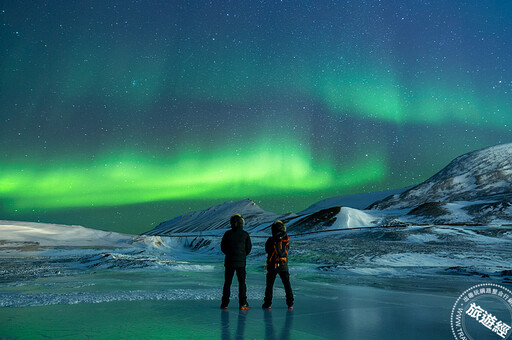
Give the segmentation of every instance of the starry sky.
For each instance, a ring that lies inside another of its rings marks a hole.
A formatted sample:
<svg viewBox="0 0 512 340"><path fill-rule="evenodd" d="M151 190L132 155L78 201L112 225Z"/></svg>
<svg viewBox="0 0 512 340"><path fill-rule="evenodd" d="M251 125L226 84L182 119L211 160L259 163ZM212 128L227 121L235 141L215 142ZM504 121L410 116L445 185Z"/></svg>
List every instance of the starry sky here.
<svg viewBox="0 0 512 340"><path fill-rule="evenodd" d="M410 186L427 179L458 155L479 148L512 141L512 3L504 1L290 1L72 1L0 2L0 219L77 224L101 229L135 233L147 231L163 220L230 200L251 198L265 209L276 213L297 212L322 198Z"/></svg>

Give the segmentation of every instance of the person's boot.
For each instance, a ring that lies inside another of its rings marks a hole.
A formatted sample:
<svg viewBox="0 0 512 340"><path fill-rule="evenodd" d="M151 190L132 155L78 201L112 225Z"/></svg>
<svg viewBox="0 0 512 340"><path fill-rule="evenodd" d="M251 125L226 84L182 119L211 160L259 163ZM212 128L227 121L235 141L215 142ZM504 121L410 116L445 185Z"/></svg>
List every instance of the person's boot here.
<svg viewBox="0 0 512 340"><path fill-rule="evenodd" d="M271 309L271 303L265 302L264 302L262 306L263 309Z"/></svg>
<svg viewBox="0 0 512 340"><path fill-rule="evenodd" d="M249 308L249 306L247 302L244 302L246 303L240 305L240 310L248 310Z"/></svg>
<svg viewBox="0 0 512 340"><path fill-rule="evenodd" d="M222 299L222 300L220 308L223 309L228 309L229 299L223 298Z"/></svg>

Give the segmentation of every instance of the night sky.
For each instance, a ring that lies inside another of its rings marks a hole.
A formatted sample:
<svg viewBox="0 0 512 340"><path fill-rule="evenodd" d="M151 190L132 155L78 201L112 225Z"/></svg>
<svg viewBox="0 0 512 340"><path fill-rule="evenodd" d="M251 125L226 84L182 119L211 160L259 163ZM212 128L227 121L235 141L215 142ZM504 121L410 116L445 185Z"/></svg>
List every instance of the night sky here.
<svg viewBox="0 0 512 340"><path fill-rule="evenodd" d="M230 200L251 198L266 210L278 213L302 210L322 198L410 186L431 176L459 154L512 140L512 3L508 1L212 1L101 1L0 1L0 219L77 224L95 228L136 233L147 231L163 220Z"/></svg>

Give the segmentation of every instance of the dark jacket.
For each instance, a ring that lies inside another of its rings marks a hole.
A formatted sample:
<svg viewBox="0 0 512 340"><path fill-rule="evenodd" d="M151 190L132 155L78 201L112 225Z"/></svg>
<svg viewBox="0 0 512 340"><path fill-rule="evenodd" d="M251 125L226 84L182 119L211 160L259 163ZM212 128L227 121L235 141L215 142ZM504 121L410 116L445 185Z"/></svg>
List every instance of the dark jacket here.
<svg viewBox="0 0 512 340"><path fill-rule="evenodd" d="M276 272L288 271L288 258L289 242L289 238L285 232L282 232L267 239L265 246L265 250L267 254L267 270L270 271L278 271Z"/></svg>
<svg viewBox="0 0 512 340"><path fill-rule="evenodd" d="M252 246L249 234L240 227L235 227L232 229L227 231L224 235L221 242L221 251L226 255L224 263L225 267L244 267L246 264L246 256L251 252Z"/></svg>

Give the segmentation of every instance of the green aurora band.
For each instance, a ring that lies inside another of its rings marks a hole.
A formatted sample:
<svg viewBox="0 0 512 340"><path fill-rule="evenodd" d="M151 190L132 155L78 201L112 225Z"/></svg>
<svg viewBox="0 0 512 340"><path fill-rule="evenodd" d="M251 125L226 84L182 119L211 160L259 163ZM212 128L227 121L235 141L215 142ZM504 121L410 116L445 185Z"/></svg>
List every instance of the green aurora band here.
<svg viewBox="0 0 512 340"><path fill-rule="evenodd" d="M497 113L505 108L510 111L507 101L499 98L487 99L485 93L477 93L470 86L461 84L471 84L469 80L453 81L427 80L425 85L418 89L411 89L401 82L389 72L381 69L376 69L372 72L360 71L350 75L331 72L324 77L319 95L328 106L334 114L344 114L348 112L361 118L388 122L396 124L446 124L452 122L461 122L473 125L485 124L502 129L508 125L512 124L512 114L505 115Z"/></svg>
<svg viewBox="0 0 512 340"><path fill-rule="evenodd" d="M9 164L0 165L0 193L13 209L20 211L28 211L32 209L59 209L77 207L94 207L119 205L166 200L236 198L283 195L306 192L315 192L336 188L349 188L365 183L379 181L387 175L387 163L380 158L366 156L350 162L341 168L336 168L331 162L314 160L310 152L297 149L291 141L281 145L256 144L242 153L238 150L225 148L209 153L203 153L199 151L185 151L172 157L155 158L151 157L122 155L117 157L100 158L91 163L76 161L72 162L68 161L50 166L35 166L26 167Z"/></svg>

